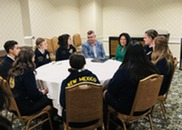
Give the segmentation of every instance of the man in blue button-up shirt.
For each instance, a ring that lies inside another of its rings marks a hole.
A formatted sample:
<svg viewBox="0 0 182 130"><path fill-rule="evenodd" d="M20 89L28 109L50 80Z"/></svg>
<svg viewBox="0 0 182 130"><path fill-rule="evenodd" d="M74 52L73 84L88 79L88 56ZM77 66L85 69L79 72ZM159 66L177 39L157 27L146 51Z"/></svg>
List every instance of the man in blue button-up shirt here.
<svg viewBox="0 0 182 130"><path fill-rule="evenodd" d="M106 58L105 53L102 42L101 42L97 40L96 41L96 36L94 32L94 31L91 30L87 32L87 38L88 40L84 43L82 45L82 51L86 59L87 58L93 58L104 59Z"/></svg>

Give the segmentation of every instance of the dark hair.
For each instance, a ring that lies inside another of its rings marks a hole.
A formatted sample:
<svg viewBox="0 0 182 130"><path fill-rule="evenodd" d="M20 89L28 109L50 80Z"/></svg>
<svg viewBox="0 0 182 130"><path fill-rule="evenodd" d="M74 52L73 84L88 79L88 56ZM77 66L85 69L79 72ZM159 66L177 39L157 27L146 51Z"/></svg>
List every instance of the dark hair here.
<svg viewBox="0 0 182 130"><path fill-rule="evenodd" d="M74 72L77 71L78 73L78 70L82 69L86 63L85 56L84 58L83 54L79 53L74 53L70 56L69 61L71 68L69 70L70 72Z"/></svg>
<svg viewBox="0 0 182 130"><path fill-rule="evenodd" d="M14 49L14 45L18 44L18 42L13 40L8 40L10 41L6 41L4 45L4 49L5 49L8 54L10 49Z"/></svg>
<svg viewBox="0 0 182 130"><path fill-rule="evenodd" d="M156 30L152 29L148 30L144 33L146 34L153 39L158 36L158 32Z"/></svg>
<svg viewBox="0 0 182 130"><path fill-rule="evenodd" d="M96 33L92 30L89 30L87 33L87 35L95 34Z"/></svg>
<svg viewBox="0 0 182 130"><path fill-rule="evenodd" d="M35 64L32 60L32 59L34 55L34 53L32 49L28 48L23 48L19 53L14 63L13 64L12 68L10 69L9 74L10 78L12 75L13 77L16 76L22 75L24 73L24 69L30 69L34 71L35 71Z"/></svg>
<svg viewBox="0 0 182 130"><path fill-rule="evenodd" d="M131 38L128 33L121 33L119 36L118 41L120 45L120 39L123 35L126 39L126 46L131 42Z"/></svg>
<svg viewBox="0 0 182 130"><path fill-rule="evenodd" d="M38 46L43 42L46 40L43 38L37 38L36 41L36 46Z"/></svg>
<svg viewBox="0 0 182 130"><path fill-rule="evenodd" d="M131 42L128 46L127 51L126 51L124 59L120 67L121 69L127 61L128 65L127 68L130 72L130 75L132 80L139 81L141 79L142 79L147 76L154 73L158 73L158 71L154 64L151 63L147 57L144 51L142 44L137 41L135 41Z"/></svg>
<svg viewBox="0 0 182 130"><path fill-rule="evenodd" d="M61 46L59 47L67 48L68 47L68 43L67 42L70 36L69 34L64 34L58 37L58 44Z"/></svg>

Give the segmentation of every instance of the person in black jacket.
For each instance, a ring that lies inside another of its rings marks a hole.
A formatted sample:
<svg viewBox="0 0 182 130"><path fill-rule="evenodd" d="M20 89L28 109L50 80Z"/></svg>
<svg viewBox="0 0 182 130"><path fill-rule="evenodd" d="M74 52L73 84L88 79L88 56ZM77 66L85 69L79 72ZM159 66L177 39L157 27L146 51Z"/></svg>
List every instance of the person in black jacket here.
<svg viewBox="0 0 182 130"><path fill-rule="evenodd" d="M36 68L48 63L51 62L50 55L50 54L47 49L48 45L45 39L41 38L37 38L36 43L37 49L36 47L35 54L35 60Z"/></svg>
<svg viewBox="0 0 182 130"><path fill-rule="evenodd" d="M119 68L111 79L108 84L108 88L104 91L104 97L105 101L104 110L104 123L106 127L107 125L107 106L109 105L117 111L127 115L130 114L131 109L134 99L138 85L139 81L140 80L152 74L159 73L157 69L154 64L151 63L147 58L142 45L138 42L134 41L136 42L130 44L128 47L123 61Z"/></svg>
<svg viewBox="0 0 182 130"><path fill-rule="evenodd" d="M163 36L157 36L154 40L154 46L153 50L154 48L152 55L152 63L154 63L160 72L164 77L161 88L159 94L160 95L162 95L166 93L170 84L170 80L172 77L174 67L173 65L174 59L173 61L173 56L168 46L168 42L167 38L166 38Z"/></svg>
<svg viewBox="0 0 182 130"><path fill-rule="evenodd" d="M147 30L145 33L144 38L145 45L144 46L144 50L149 60L151 60L151 56L153 49L153 45L155 37L159 36L158 35L158 32L155 30L153 29L149 29L151 30Z"/></svg>
<svg viewBox="0 0 182 130"><path fill-rule="evenodd" d="M5 79L7 79L8 75L8 72L10 68L11 68L16 56L17 56L20 50L19 45L18 47L18 42L17 42L13 40L8 40L10 41L5 42L4 47L7 53L7 54L4 58L1 64L0 65L0 76L1 76Z"/></svg>
<svg viewBox="0 0 182 130"><path fill-rule="evenodd" d="M56 61L64 60L69 59L69 56L75 52L76 52L76 48L72 45L71 40L71 38L69 34L64 34L60 36L59 35L58 40L59 47L56 51Z"/></svg>
<svg viewBox="0 0 182 130"><path fill-rule="evenodd" d="M35 69L34 58L34 54L33 50L26 48L28 49L22 49L19 53L15 62L9 72L9 80L8 80L14 96L18 107L20 111L21 115L29 115L39 111L49 104L51 104L51 102L47 97L46 95L48 91L45 89L39 90L37 87L35 76Z"/></svg>
<svg viewBox="0 0 182 130"><path fill-rule="evenodd" d="M71 73L70 74L67 78L62 81L60 96L60 103L63 108L62 113L62 115L65 122L66 118L65 120L66 103L64 102L66 102L65 89L67 87L69 87L78 83L83 82L87 82L100 83L100 82L96 75L94 74L90 71L86 69L84 69L84 65L86 64L85 57L84 58L83 54L79 53L75 53L71 55L69 61L71 68L70 68L67 70Z"/></svg>

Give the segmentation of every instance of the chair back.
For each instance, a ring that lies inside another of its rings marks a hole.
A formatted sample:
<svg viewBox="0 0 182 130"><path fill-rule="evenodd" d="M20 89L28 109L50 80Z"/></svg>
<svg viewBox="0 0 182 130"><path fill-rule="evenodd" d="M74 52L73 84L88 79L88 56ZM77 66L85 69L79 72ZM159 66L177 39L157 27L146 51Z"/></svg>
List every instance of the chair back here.
<svg viewBox="0 0 182 130"><path fill-rule="evenodd" d="M10 105L8 109L7 107L8 111L10 111L14 113L18 116L18 118L22 119L22 118L17 105L14 97L10 87L7 81L4 79L0 77L0 82L2 89L8 94L10 101Z"/></svg>
<svg viewBox="0 0 182 130"><path fill-rule="evenodd" d="M77 33L73 35L73 43L75 46L76 47L83 45L82 44L82 42L80 34Z"/></svg>
<svg viewBox="0 0 182 130"><path fill-rule="evenodd" d="M52 44L51 45L51 40L47 38L46 37L46 41L48 45L48 49L46 50L48 50L50 54L54 54L54 50Z"/></svg>
<svg viewBox="0 0 182 130"><path fill-rule="evenodd" d="M54 55L56 51L59 47L58 42L58 38L57 37L53 37L52 39L51 37L51 42L53 47L54 53Z"/></svg>
<svg viewBox="0 0 182 130"><path fill-rule="evenodd" d="M75 85L66 88L66 123L68 127L69 122L73 122L78 123L88 122L96 120L98 120L98 122L97 122L99 126L102 126L103 117L102 119L103 113L103 106L102 89L102 85L88 82L82 82Z"/></svg>
<svg viewBox="0 0 182 130"><path fill-rule="evenodd" d="M131 117L134 113L135 112L140 112L145 111L151 108L156 104L158 95L160 90L163 79L163 75L153 74L139 81L138 87L137 90L134 101L131 112L130 116L131 114Z"/></svg>

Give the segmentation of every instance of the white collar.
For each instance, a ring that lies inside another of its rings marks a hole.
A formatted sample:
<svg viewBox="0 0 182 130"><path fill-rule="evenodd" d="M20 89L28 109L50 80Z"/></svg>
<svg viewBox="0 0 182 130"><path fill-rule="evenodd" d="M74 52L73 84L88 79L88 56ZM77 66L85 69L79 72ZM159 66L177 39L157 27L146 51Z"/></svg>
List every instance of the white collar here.
<svg viewBox="0 0 182 130"><path fill-rule="evenodd" d="M11 56L8 54L7 53L7 57L8 57L14 61L15 61L15 58Z"/></svg>

